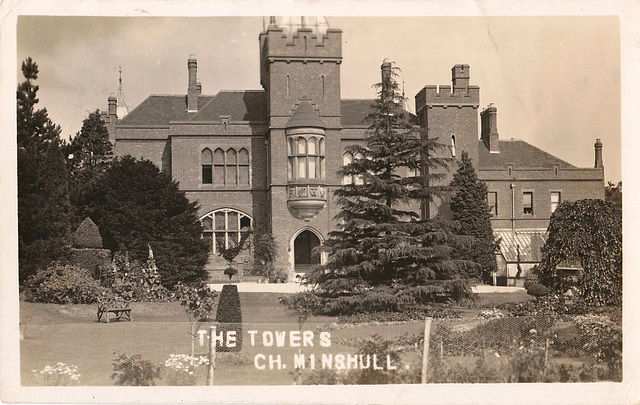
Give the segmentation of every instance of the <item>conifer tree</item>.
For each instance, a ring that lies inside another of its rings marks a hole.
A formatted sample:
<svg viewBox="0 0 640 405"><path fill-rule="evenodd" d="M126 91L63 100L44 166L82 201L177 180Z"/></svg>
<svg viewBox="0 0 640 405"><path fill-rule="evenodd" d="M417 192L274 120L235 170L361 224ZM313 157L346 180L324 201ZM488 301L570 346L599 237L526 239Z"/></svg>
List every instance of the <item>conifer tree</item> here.
<svg viewBox="0 0 640 405"><path fill-rule="evenodd" d="M87 117L83 122L82 128L65 148L65 152L69 158L69 163L71 170L71 200L74 205L81 204L82 196L91 186L108 168L111 162L113 155L113 146L109 140L109 133L98 109ZM78 221L83 217L79 217Z"/></svg>
<svg viewBox="0 0 640 405"><path fill-rule="evenodd" d="M454 175L451 184L452 192L450 200L450 205L454 220L458 222L459 226L455 231L456 235L463 236L454 243L454 249L452 256L457 259L470 261L476 264L470 268L469 277L487 280L496 267L495 257L494 253L497 247L494 238L490 218L490 214L486 199L487 193L487 185L478 179L471 160L466 152L462 152L458 170Z"/></svg>
<svg viewBox="0 0 640 405"><path fill-rule="evenodd" d="M329 237L322 248L329 253L327 262L312 271L307 282L315 286L315 293L321 298L323 311L330 314L340 314L386 310L397 311L432 301L461 298L471 292L467 283L456 276L461 264L450 259L451 248L446 243L452 236L448 224L436 219L421 219L418 213L421 204L444 192L445 187L433 185L432 181L439 178L434 169L446 167L450 159L436 157L442 145L411 124L402 107L404 103L397 81L397 69L387 62L383 64L382 82L376 85L379 97L366 121L370 123L364 145L352 145L345 150L357 158L341 169L338 175L356 179L333 192L341 209L336 218L339 222L338 229L329 233ZM403 177L407 171L412 174Z"/></svg>
<svg viewBox="0 0 640 405"><path fill-rule="evenodd" d="M96 170L110 160L113 154L113 146L109 140L109 134L106 125L102 119L100 111L96 110L95 112L90 113L88 117L83 121L83 125L81 129L71 141L69 152L73 154L71 161L73 165L77 170L82 169Z"/></svg>
<svg viewBox="0 0 640 405"><path fill-rule="evenodd" d="M50 120L46 109L36 109L38 85L33 84L39 73L37 65L30 57L22 63L22 71L26 81L19 84L17 90L17 156L18 202L19 270L20 285L30 276L40 269L44 270L50 262L64 257L70 226L70 209L68 187L69 178L65 160L61 150L60 127Z"/></svg>

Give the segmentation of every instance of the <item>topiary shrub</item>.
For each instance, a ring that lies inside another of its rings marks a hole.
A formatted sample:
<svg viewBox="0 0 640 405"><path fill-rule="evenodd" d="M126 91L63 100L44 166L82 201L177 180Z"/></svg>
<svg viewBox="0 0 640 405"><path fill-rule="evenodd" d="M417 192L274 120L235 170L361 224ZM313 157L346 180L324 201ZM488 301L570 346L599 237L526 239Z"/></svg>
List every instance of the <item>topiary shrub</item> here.
<svg viewBox="0 0 640 405"><path fill-rule="evenodd" d="M548 288L540 284L532 284L534 285L530 285L527 289L527 294L534 296L537 300L540 297L548 295L549 291Z"/></svg>
<svg viewBox="0 0 640 405"><path fill-rule="evenodd" d="M73 235L72 243L73 248L84 249L82 248L97 249L102 249L102 238L96 225L88 216L79 226Z"/></svg>
<svg viewBox="0 0 640 405"><path fill-rule="evenodd" d="M242 317L239 293L238 294L237 286L228 284L223 286L218 303L216 315L216 320L219 324L217 332L223 334L225 344L222 346L218 340L216 351L231 352L241 351L242 345ZM226 344L227 331L236 331L236 343L235 347L227 347Z"/></svg>
<svg viewBox="0 0 640 405"><path fill-rule="evenodd" d="M97 281L92 278L88 270L77 266L55 264L39 272L28 280L28 286L24 292L24 299L28 301L36 302L60 304L92 304L97 301L97 297L102 295L107 289L101 287Z"/></svg>

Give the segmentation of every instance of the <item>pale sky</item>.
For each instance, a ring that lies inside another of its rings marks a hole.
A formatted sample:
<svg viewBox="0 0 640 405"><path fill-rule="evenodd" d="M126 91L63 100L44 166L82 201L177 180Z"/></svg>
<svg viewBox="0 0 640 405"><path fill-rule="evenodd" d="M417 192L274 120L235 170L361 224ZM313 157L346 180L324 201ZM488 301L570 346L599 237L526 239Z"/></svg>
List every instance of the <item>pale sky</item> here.
<svg viewBox="0 0 640 405"><path fill-rule="evenodd" d="M425 85L451 85L451 66L459 63L470 64L471 84L480 86L480 108L492 103L498 108L498 131L502 139L521 139L579 167L594 167L594 140L599 137L604 145L605 181L621 181L620 27L617 16L552 17L327 17L330 27L343 30L343 61L341 68L341 98L373 98L375 94L371 86L379 80L381 60L388 57L401 68L410 110L414 110L414 96ZM165 18L147 17L44 17L20 16L17 25L17 81L23 81L19 65L29 55L39 64L39 107L46 107L52 120L61 126L64 139L76 133L89 112L107 108L107 96L118 91L118 67L122 65L124 90L129 106L135 107L151 94L185 94L187 86L187 58L194 53L198 61L198 75L206 95L214 95L220 90L260 89L258 36L263 27L262 17Z"/></svg>

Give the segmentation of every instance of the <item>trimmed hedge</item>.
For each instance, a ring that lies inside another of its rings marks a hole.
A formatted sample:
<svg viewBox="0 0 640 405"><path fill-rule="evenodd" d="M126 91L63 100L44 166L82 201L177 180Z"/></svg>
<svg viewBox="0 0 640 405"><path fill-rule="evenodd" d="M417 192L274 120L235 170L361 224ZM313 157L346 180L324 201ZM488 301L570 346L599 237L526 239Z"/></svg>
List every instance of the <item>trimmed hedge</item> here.
<svg viewBox="0 0 640 405"><path fill-rule="evenodd" d="M79 226L73 235L72 243L73 243L72 247L77 248L85 248L102 249L102 238L96 225L88 216Z"/></svg>
<svg viewBox="0 0 640 405"><path fill-rule="evenodd" d="M242 346L242 337L243 333L242 322L242 317L239 293L236 285L227 284L223 286L218 303L216 314L216 320L219 324L218 329L218 333L222 333L226 344L227 331L236 331L236 343L235 347L228 347L217 342L216 350L224 352L236 352L241 350Z"/></svg>
<svg viewBox="0 0 640 405"><path fill-rule="evenodd" d="M94 278L99 281L103 278L105 274L111 270L111 252L106 249L91 249L93 248L82 249L72 248L70 251L70 256L69 260L70 264L87 269Z"/></svg>

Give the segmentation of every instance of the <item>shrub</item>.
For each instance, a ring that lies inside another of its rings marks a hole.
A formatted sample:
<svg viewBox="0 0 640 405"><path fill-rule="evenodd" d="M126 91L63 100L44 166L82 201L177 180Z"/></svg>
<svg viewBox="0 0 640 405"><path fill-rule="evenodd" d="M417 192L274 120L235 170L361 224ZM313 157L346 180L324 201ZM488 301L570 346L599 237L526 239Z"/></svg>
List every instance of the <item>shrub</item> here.
<svg viewBox="0 0 640 405"><path fill-rule="evenodd" d="M79 225L79 226L73 235L72 243L74 248L83 248L102 249L102 238L98 229L94 222L88 217Z"/></svg>
<svg viewBox="0 0 640 405"><path fill-rule="evenodd" d="M136 260L130 261L126 253L117 252L113 258L111 270L105 274L102 280L102 284L112 290L114 294L130 301L139 302L143 302L166 301L170 299L170 293L162 284L152 253L146 263L141 263Z"/></svg>
<svg viewBox="0 0 640 405"><path fill-rule="evenodd" d="M216 313L216 320L219 324L218 333L222 333L225 337L228 331L236 331L236 347L229 347L222 345L218 341L216 350L223 351L232 351L230 352L240 351L242 347L242 317L239 293L236 285L224 285L221 292Z"/></svg>
<svg viewBox="0 0 640 405"><path fill-rule="evenodd" d="M273 266L270 262L265 267L265 272L268 279L270 283L279 283L277 282L283 283L287 281L288 277L288 272L285 268Z"/></svg>
<svg viewBox="0 0 640 405"><path fill-rule="evenodd" d="M540 284L533 284L527 288L527 294L531 295L537 298L548 295L549 291L548 288Z"/></svg>
<svg viewBox="0 0 640 405"><path fill-rule="evenodd" d="M583 341L588 342L584 345L584 349L590 353L595 358L598 363L606 364L609 372L608 378L614 380L621 380L622 364L622 329L621 320L616 317L611 317L604 315L587 315L583 316L576 316L573 321L580 332Z"/></svg>
<svg viewBox="0 0 640 405"><path fill-rule="evenodd" d="M199 369L204 365L209 365L209 359L203 356L191 356L184 354L171 354L164 364L166 375L165 381L167 385L176 386L191 386L196 385L196 377Z"/></svg>
<svg viewBox="0 0 640 405"><path fill-rule="evenodd" d="M307 320L308 317L317 313L320 308L320 303L316 295L309 291L306 291L279 297L278 302L285 306L288 313L291 317L294 317L301 328L303 323Z"/></svg>
<svg viewBox="0 0 640 405"><path fill-rule="evenodd" d="M38 385L51 386L63 386L78 385L81 374L78 373L78 367L74 365L68 365L62 362L59 362L52 366L48 365L43 368L43 370L32 370L38 382Z"/></svg>
<svg viewBox="0 0 640 405"><path fill-rule="evenodd" d="M147 386L154 385L154 380L159 377L161 368L146 360L142 359L141 355L128 356L123 354L114 359L113 366L114 371L111 378L115 380L115 385L126 386Z"/></svg>
<svg viewBox="0 0 640 405"><path fill-rule="evenodd" d="M102 288L96 280L91 277L88 270L77 266L54 264L46 269L38 272L28 281L23 297L28 301L58 304L92 304L96 302L98 297L107 289Z"/></svg>

